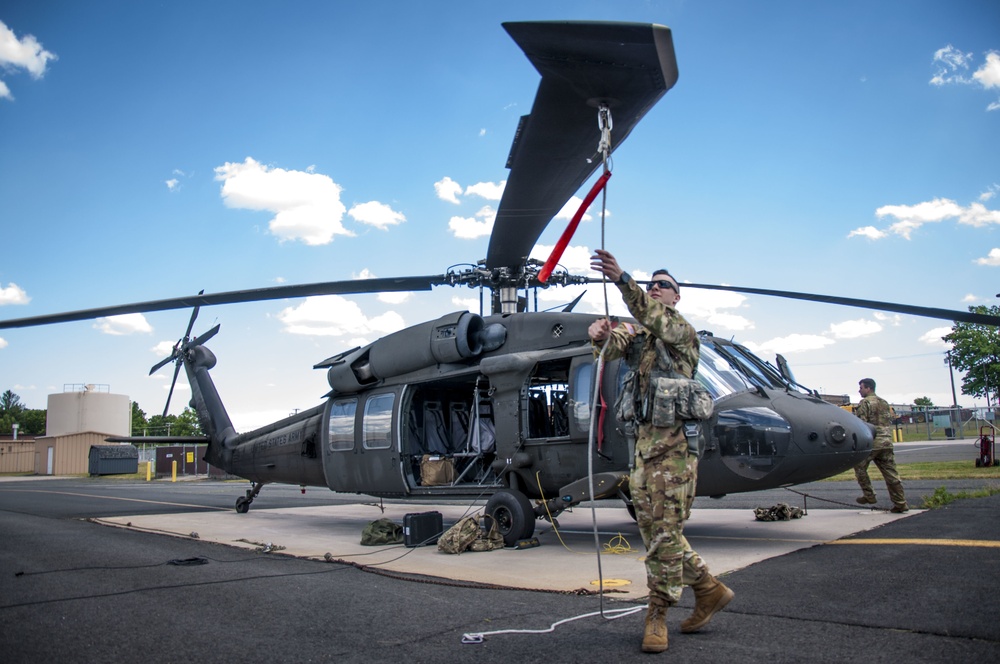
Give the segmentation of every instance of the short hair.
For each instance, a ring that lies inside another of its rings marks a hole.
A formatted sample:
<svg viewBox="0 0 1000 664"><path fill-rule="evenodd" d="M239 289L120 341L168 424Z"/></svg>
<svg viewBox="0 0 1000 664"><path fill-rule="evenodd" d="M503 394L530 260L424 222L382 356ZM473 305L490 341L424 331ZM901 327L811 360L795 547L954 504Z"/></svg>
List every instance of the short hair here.
<svg viewBox="0 0 1000 664"><path fill-rule="evenodd" d="M650 279L654 278L658 274L664 274L672 279L675 284L677 284L677 288L676 292L679 293L680 284L676 278L665 268L655 269Z"/></svg>
<svg viewBox="0 0 1000 664"><path fill-rule="evenodd" d="M876 384L874 380L870 378L864 378L859 381L859 385L861 385L875 392Z"/></svg>

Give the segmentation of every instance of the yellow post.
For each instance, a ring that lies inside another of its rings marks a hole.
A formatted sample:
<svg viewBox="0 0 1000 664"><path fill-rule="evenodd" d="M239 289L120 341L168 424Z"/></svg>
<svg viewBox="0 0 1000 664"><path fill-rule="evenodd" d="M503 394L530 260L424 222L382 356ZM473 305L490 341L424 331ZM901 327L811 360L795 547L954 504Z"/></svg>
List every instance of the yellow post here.
<svg viewBox="0 0 1000 664"><path fill-rule="evenodd" d="M172 482L176 482L177 480L177 461L173 459L172 464Z"/></svg>
<svg viewBox="0 0 1000 664"><path fill-rule="evenodd" d="M146 464L146 480L147 482L151 481L151 473L152 461L147 461Z"/></svg>

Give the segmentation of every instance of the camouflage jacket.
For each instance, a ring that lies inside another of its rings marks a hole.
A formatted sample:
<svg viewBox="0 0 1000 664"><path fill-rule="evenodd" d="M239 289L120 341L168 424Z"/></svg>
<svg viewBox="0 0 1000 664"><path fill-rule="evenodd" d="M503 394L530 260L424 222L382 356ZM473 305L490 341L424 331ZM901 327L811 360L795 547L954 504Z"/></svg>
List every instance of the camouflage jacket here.
<svg viewBox="0 0 1000 664"><path fill-rule="evenodd" d="M629 276L625 282L617 282L625 303L633 317L640 323L641 328L629 323L621 323L611 331L604 357L609 361L626 357L633 342L641 344L638 363L639 390L644 394L648 392L651 372L657 361L657 344L668 353L673 363L673 371L692 379L698 366L700 343L695 329L674 308L653 299Z"/></svg>
<svg viewBox="0 0 1000 664"><path fill-rule="evenodd" d="M861 401L855 411L855 415L864 421L874 425L875 433L873 448L877 449L882 448L892 448L892 432L895 413L888 402L874 394L870 394Z"/></svg>

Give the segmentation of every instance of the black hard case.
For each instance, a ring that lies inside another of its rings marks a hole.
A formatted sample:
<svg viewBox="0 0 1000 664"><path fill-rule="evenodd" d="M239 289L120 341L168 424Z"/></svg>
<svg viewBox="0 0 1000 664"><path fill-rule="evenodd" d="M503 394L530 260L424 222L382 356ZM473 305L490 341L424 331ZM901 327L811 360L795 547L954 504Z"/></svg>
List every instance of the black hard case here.
<svg viewBox="0 0 1000 664"><path fill-rule="evenodd" d="M403 528L404 538L404 546L411 547L435 544L443 531L443 518L441 513L436 511L429 512L405 514Z"/></svg>

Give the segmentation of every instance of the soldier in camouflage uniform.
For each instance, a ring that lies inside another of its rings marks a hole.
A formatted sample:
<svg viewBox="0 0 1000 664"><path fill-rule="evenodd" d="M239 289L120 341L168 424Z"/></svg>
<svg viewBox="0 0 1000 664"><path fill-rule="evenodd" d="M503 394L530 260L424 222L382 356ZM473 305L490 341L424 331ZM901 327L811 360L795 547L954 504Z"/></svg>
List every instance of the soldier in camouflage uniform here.
<svg viewBox="0 0 1000 664"><path fill-rule="evenodd" d="M691 617L682 622L682 632L695 632L708 623L713 615L732 600L734 593L709 573L707 566L683 536L683 523L690 513L697 477L697 454L690 452L682 421L668 427L657 427L637 415L636 442L634 465L630 478L630 491L639 527L647 550L646 563L649 600L642 648L643 652L661 652L667 649L666 609L679 601L683 585L691 585L695 589L696 605ZM699 359L699 341L696 331L673 307L680 298L678 284L666 270L656 270L646 293L619 265L609 252L598 249L591 260L594 269L602 272L617 285L631 314L642 326L625 322L615 327L605 318L595 321L588 330L596 351L603 346L606 360L624 358L637 373L639 395L648 395L651 372L665 359L674 373L693 379Z"/></svg>
<svg viewBox="0 0 1000 664"><path fill-rule="evenodd" d="M856 416L875 427L875 434L872 451L868 457L854 468L863 495L855 500L861 504L875 504L877 500L868 472L869 463L874 462L883 475L892 504L891 513L906 513L908 509L902 484L895 464L892 437L892 428L895 415L889 403L875 394L875 380L865 377L859 383L859 393L862 398L855 412Z"/></svg>

